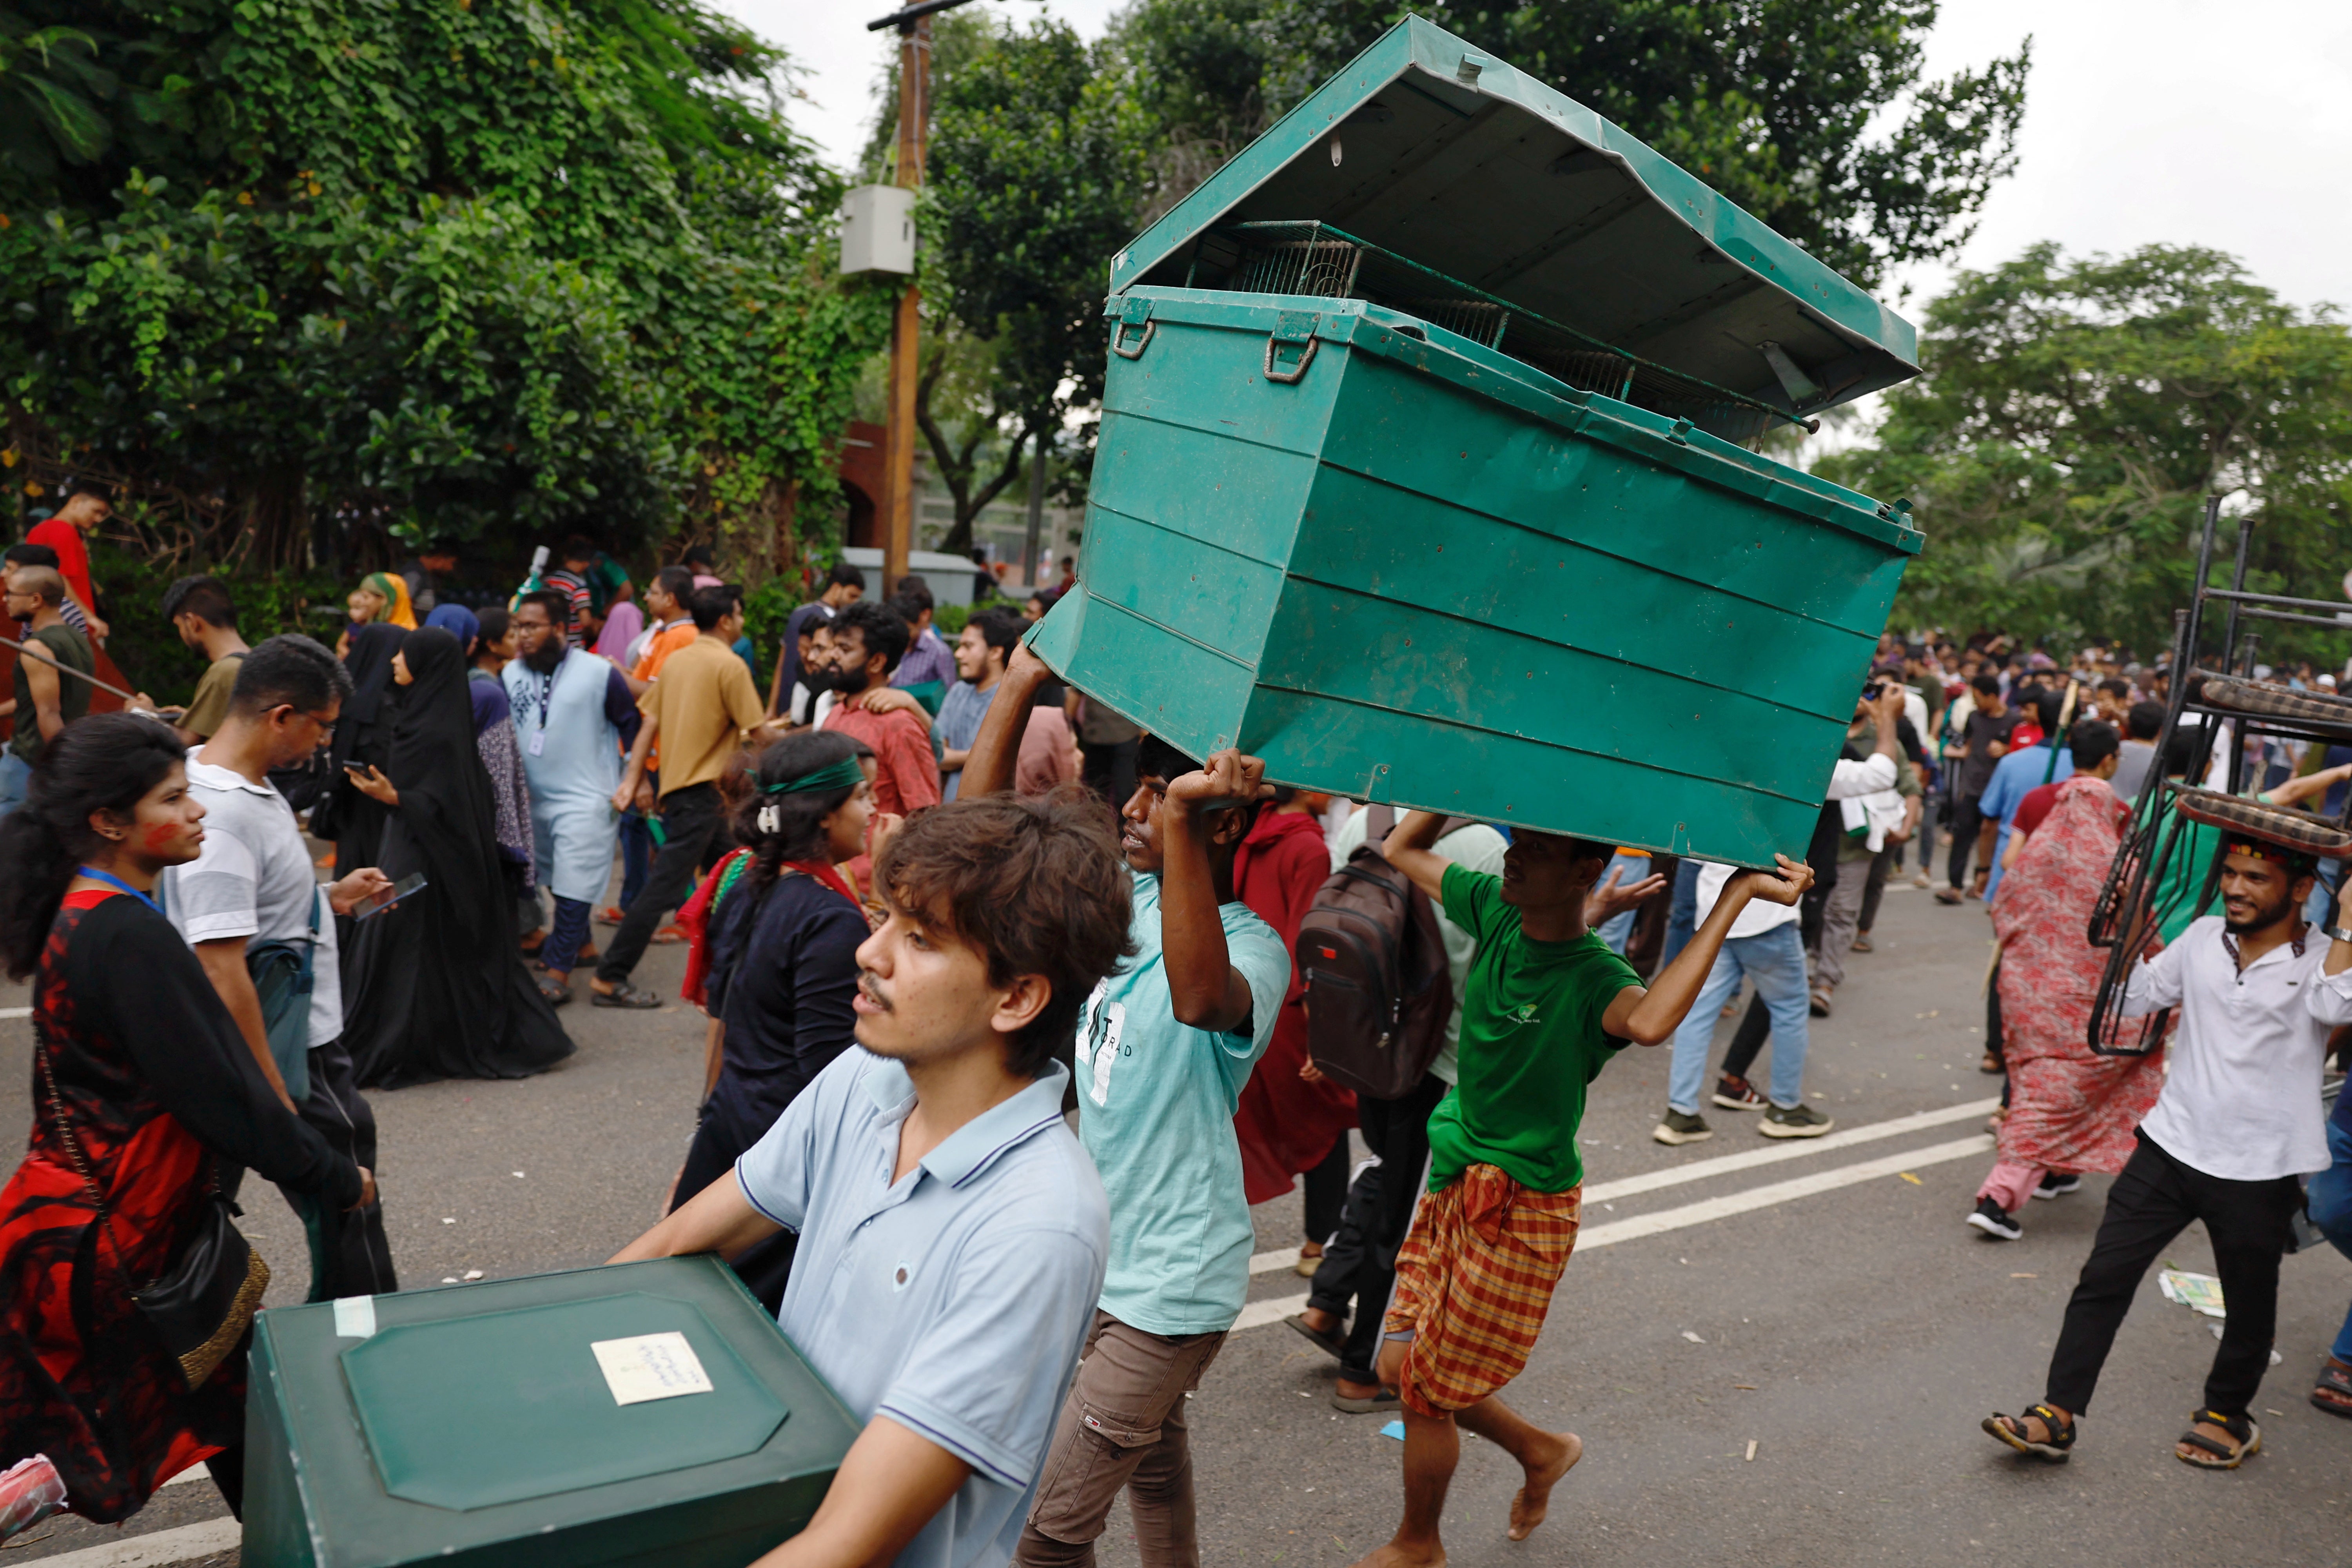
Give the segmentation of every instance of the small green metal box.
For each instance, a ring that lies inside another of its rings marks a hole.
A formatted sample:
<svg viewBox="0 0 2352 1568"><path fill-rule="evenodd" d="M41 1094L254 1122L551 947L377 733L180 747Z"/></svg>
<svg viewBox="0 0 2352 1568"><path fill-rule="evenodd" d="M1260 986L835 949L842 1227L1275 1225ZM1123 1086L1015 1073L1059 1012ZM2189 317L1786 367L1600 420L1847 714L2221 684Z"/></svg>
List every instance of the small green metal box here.
<svg viewBox="0 0 2352 1568"><path fill-rule="evenodd" d="M799 1531L814 1513L860 1425L795 1353L772 1320L714 1258L658 1260L265 1311L257 1321L251 1359L243 1557L247 1568L384 1568L428 1563L522 1568L582 1568L590 1564L660 1564L667 1568L738 1568ZM680 1334L692 1355L663 1369L691 1383L695 1363L709 1390L624 1404L592 1346Z"/></svg>
<svg viewBox="0 0 2352 1568"><path fill-rule="evenodd" d="M1279 783L1751 866L1802 850L1903 568L1922 542L1904 507L1886 507L1738 444L1916 373L1913 330L1844 280L1612 124L1417 17L1400 25L1122 251L1112 264L1112 356L1076 590L1032 635L1040 657L1076 687L1196 755L1229 744L1263 755Z"/></svg>

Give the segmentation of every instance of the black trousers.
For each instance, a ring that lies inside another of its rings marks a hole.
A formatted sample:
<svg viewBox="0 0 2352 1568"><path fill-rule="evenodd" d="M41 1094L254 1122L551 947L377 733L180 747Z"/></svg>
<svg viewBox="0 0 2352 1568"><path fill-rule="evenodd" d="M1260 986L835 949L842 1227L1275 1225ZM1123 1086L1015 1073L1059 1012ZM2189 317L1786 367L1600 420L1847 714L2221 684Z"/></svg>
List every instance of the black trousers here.
<svg viewBox="0 0 2352 1568"><path fill-rule="evenodd" d="M1344 1129L1325 1158L1303 1174L1303 1230L1307 1242L1328 1243L1341 1225L1349 1183L1349 1141Z"/></svg>
<svg viewBox="0 0 2352 1568"><path fill-rule="evenodd" d="M314 1302L349 1296L389 1293L399 1289L384 1228L381 1201L359 1212L338 1210L301 1194L285 1192L288 1202L304 1220L311 1248L312 1279L308 1301ZM377 1160L377 1131L373 1111L355 1085L353 1062L340 1040L313 1047L309 1055L310 1094L297 1108L300 1118L321 1134L331 1148L373 1172Z"/></svg>
<svg viewBox="0 0 2352 1568"><path fill-rule="evenodd" d="M1345 1317L1352 1300L1356 1312L1342 1346L1342 1376L1359 1384L1374 1383L1381 1325L1392 1285L1396 1258L1410 1227L1429 1153L1428 1121L1448 1087L1430 1074L1408 1095L1394 1101L1359 1097L1360 1130L1380 1164L1368 1166L1349 1188L1338 1230L1312 1279L1309 1305Z"/></svg>
<svg viewBox="0 0 2352 1568"><path fill-rule="evenodd" d="M677 1183L672 1213L717 1180L732 1180L735 1162L745 1151L724 1131L719 1119L706 1114L700 1122ZM780 1310L796 1250L797 1234L783 1229L747 1249L730 1266L772 1315Z"/></svg>
<svg viewBox="0 0 2352 1568"><path fill-rule="evenodd" d="M687 900L697 872L708 863L709 852L716 843L724 812L715 784L688 784L662 797L660 816L666 837L640 893L629 908L597 967L596 977L611 985L626 981L662 922Z"/></svg>
<svg viewBox="0 0 2352 1568"><path fill-rule="evenodd" d="M1983 818L1980 808L1980 790L1977 795L1955 795L1949 825L1953 838L1948 863L1948 881L1953 888L1963 888Z"/></svg>
<svg viewBox="0 0 2352 1568"><path fill-rule="evenodd" d="M2266 1371L2273 1340L2280 1262L2288 1239L2290 1216L2301 1200L2300 1184L2292 1176L2263 1181L2233 1181L2208 1175L2174 1160L2142 1130L2136 1151L2111 1187L2096 1239L2070 1300L2045 1386L2047 1402L2078 1416L2087 1410L2105 1360L2146 1269L2193 1219L2205 1223L2228 1310L2221 1342L2205 1385L2204 1406L2233 1418L2246 1415Z"/></svg>

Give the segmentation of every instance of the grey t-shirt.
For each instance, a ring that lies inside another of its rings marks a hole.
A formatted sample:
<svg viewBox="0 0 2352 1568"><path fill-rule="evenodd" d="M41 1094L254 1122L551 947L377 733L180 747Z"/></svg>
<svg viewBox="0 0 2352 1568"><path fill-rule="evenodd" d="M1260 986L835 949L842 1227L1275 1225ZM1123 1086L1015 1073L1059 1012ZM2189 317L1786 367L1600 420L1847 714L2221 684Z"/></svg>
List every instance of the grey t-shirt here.
<svg viewBox="0 0 2352 1568"><path fill-rule="evenodd" d="M165 912L190 944L222 939L309 941L314 899L318 921L309 1041L312 1048L338 1038L343 1025L334 918L319 886L310 854L291 807L272 786L254 784L229 769L201 763L192 748L186 766L191 791L206 809L200 856L194 862L167 869L162 882Z"/></svg>
<svg viewBox="0 0 2352 1568"><path fill-rule="evenodd" d="M2156 756L2154 742L2127 739L2120 742L2117 770L2110 782L2111 789L2126 805L2136 804Z"/></svg>

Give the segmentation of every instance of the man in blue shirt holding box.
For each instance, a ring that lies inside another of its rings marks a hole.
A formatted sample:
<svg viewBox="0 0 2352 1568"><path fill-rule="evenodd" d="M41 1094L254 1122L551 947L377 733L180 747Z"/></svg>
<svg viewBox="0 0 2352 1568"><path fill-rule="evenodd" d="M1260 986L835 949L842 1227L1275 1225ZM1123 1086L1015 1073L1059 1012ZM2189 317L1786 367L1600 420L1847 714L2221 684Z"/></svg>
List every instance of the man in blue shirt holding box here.
<svg viewBox="0 0 2352 1568"><path fill-rule="evenodd" d="M1001 798L961 802L927 813L877 847L877 882L889 918L858 951L857 1043L824 1068L737 1166L615 1257L614 1262L710 1251L730 1258L784 1227L801 1236L778 1324L812 1367L866 1423L806 1531L760 1560L759 1568L893 1563L903 1568L983 1568L1010 1559L1102 1286L1108 1244L1104 1189L1061 1116L1070 1074L1060 1063L1084 997L1129 952L1129 889L1097 804Z"/></svg>

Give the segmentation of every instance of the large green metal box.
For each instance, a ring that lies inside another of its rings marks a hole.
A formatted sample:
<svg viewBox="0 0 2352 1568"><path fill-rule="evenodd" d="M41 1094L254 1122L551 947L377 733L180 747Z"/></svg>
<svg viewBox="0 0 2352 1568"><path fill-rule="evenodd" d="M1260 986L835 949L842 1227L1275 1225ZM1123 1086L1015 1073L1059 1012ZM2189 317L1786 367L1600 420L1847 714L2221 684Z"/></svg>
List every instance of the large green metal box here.
<svg viewBox="0 0 2352 1568"><path fill-rule="evenodd" d="M1119 255L1113 268L1113 347L1078 579L1033 637L1039 654L1070 682L1196 755L1229 744L1263 755L1279 783L1748 865L1802 849L1905 564L1922 540L1905 514L1728 440L1912 374L1910 329L1810 258L1591 112L1417 18L1402 25ZM1459 308L1412 300L1410 279L1375 304L1342 279L1297 272L1303 293L1249 293L1236 248L1276 219L1346 225L1339 238L1455 289ZM1528 361L1513 312L1592 356Z"/></svg>
<svg viewBox="0 0 2352 1568"><path fill-rule="evenodd" d="M427 1563L516 1568L637 1564L680 1568L738 1568L799 1531L814 1513L860 1425L799 1357L761 1307L714 1258L667 1259L265 1311L257 1321L252 1350L242 1563L248 1568L386 1568ZM592 1346L681 1334L709 1390L624 1404Z"/></svg>

